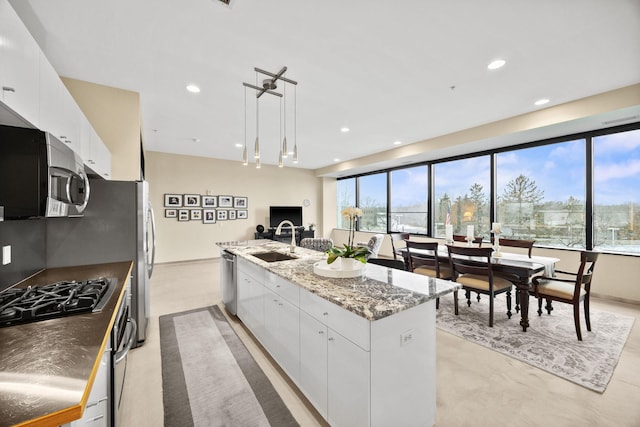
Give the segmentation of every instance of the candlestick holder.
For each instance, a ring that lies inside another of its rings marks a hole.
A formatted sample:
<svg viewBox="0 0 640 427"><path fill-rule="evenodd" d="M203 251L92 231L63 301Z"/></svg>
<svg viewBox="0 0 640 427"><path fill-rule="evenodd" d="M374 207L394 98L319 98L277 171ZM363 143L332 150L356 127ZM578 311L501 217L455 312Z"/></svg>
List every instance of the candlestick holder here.
<svg viewBox="0 0 640 427"><path fill-rule="evenodd" d="M493 249L494 251L493 256L496 257L501 257L500 247L499 242L499 235L498 233L494 233L494 244Z"/></svg>
<svg viewBox="0 0 640 427"><path fill-rule="evenodd" d="M467 245L465 246L470 247L472 246L472 243L474 239L475 238L467 236L465 239L467 241Z"/></svg>

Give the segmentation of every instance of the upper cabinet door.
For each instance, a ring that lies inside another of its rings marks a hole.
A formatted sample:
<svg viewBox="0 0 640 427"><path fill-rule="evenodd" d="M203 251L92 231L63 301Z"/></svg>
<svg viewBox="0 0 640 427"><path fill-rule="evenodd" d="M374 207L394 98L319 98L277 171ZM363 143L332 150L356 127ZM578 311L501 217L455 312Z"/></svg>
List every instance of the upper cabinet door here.
<svg viewBox="0 0 640 427"><path fill-rule="evenodd" d="M39 78L40 86L40 129L49 132L62 141L70 146L78 155L82 153L81 131L82 125L81 120L83 116L82 112L56 72L45 56L41 52L40 57L40 74Z"/></svg>
<svg viewBox="0 0 640 427"><path fill-rule="evenodd" d="M0 100L35 127L39 126L39 47L16 13L6 0L0 0Z"/></svg>

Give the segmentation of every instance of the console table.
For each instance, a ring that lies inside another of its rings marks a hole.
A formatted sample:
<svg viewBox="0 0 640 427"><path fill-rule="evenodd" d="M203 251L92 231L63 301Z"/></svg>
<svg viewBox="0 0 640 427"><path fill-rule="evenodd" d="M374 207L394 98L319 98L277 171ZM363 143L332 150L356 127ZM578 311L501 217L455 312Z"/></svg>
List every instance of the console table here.
<svg viewBox="0 0 640 427"><path fill-rule="evenodd" d="M268 229L262 232L254 232L254 239L268 239L285 243L291 243L291 234L290 229L283 229L280 235L275 235L275 229ZM315 230L307 230L302 227L297 227L295 232L296 236L296 245L300 246L300 241L304 238L315 238Z"/></svg>

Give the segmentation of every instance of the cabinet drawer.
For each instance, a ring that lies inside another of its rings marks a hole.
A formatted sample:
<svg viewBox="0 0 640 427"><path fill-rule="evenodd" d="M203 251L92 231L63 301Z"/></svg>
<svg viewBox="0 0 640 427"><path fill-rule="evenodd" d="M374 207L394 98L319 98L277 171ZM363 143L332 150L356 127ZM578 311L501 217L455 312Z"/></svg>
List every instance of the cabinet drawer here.
<svg viewBox="0 0 640 427"><path fill-rule="evenodd" d="M272 291L281 297L285 299L295 306L295 307L299 307L299 303L300 287L297 285L292 283L287 280L272 273L268 273L265 282L265 286Z"/></svg>
<svg viewBox="0 0 640 427"><path fill-rule="evenodd" d="M300 290L300 308L310 315L362 348L368 352L370 348L370 321L351 312L312 293L305 290Z"/></svg>
<svg viewBox="0 0 640 427"><path fill-rule="evenodd" d="M258 282L258 283L263 284L265 280L265 275L266 271L262 268L248 261L238 257L237 259L238 265L238 272L242 271L244 273L250 276Z"/></svg>

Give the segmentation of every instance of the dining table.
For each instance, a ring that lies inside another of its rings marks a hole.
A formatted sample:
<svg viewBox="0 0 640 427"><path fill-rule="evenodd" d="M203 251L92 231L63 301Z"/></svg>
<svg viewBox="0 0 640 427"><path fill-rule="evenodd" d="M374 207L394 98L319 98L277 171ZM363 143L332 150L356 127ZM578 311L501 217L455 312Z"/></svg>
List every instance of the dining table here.
<svg viewBox="0 0 640 427"><path fill-rule="evenodd" d="M538 256L534 256L530 257L525 254L513 253L501 251L498 257L495 251L491 258L491 262L494 273L503 277L511 281L515 286L519 297L516 300L519 306L521 316L520 325L525 333L529 325L528 313L529 305L529 296L531 284L531 280L535 275L540 274L550 277L554 276L555 270L555 265L559 260L558 258ZM446 245L438 245L437 257L440 262L449 262L449 253ZM407 248L401 248L397 251L401 253L405 262L405 266L409 266L408 253ZM430 251L411 249L411 253L418 256L422 253L426 255L434 256ZM464 257L468 259L470 264L487 263L481 259L473 257ZM516 305L516 310L518 310L518 305Z"/></svg>

